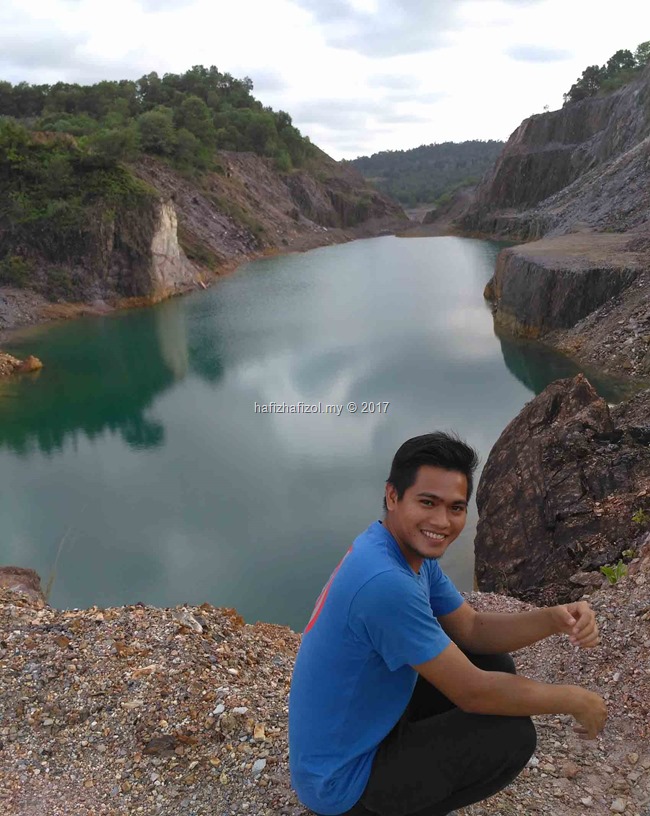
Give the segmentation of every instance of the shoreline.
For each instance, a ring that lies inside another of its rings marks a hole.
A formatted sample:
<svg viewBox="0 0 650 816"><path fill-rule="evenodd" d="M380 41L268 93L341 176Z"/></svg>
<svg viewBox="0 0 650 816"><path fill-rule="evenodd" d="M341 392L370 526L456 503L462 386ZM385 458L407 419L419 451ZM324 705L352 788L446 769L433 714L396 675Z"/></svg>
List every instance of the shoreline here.
<svg viewBox="0 0 650 816"><path fill-rule="evenodd" d="M266 258L307 252L318 248L387 235L395 235L399 227L391 217L386 222L368 226L361 225L349 229L337 228L325 229L321 232L306 233L281 246L271 247L224 261L216 270L203 269L206 278L201 284L188 283L162 297L143 297L119 298L112 302L70 302L52 303L32 290L0 286L0 300L3 294L19 300L19 309L29 309L30 313L25 320L18 320L6 328L1 327L2 307L0 302L0 355L4 346L32 331L81 317L96 317L109 316L126 310L149 307L168 299L185 295L198 290L211 288L223 278L232 274L245 264Z"/></svg>

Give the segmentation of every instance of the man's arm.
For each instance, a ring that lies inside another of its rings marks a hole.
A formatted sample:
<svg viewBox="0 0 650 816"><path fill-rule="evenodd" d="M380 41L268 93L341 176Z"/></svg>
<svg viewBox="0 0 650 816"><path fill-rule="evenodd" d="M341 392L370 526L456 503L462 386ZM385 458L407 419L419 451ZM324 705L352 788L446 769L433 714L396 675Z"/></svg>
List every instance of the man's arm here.
<svg viewBox="0 0 650 816"><path fill-rule="evenodd" d="M466 601L452 613L438 617L439 623L451 639L464 650L478 654L494 654L515 651L554 634L569 634L571 642L584 648L590 648L597 645L599 641L594 613L585 601L575 603L544 608L518 613L476 612Z"/></svg>
<svg viewBox="0 0 650 816"><path fill-rule="evenodd" d="M585 738L593 739L603 728L607 714L605 703L599 695L576 686L546 684L508 673L484 671L474 666L455 644L451 643L436 657L413 668L462 710L471 713L510 716L528 716L538 714L563 713L570 714L580 723L576 730Z"/></svg>

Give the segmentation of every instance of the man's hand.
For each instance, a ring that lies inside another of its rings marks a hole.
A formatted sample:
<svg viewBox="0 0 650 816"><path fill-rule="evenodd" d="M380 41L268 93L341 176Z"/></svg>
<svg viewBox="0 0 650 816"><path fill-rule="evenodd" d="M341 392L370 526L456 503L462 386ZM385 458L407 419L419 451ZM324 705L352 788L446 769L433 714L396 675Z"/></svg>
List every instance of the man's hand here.
<svg viewBox="0 0 650 816"><path fill-rule="evenodd" d="M607 716L607 709L605 701L597 694L588 690L576 687L575 705L572 713L578 724L572 729L583 739L595 739L604 727Z"/></svg>
<svg viewBox="0 0 650 816"><path fill-rule="evenodd" d="M556 628L556 632L568 634L571 643L582 648L592 648L598 645L600 641L594 612L585 600L572 603L548 608Z"/></svg>

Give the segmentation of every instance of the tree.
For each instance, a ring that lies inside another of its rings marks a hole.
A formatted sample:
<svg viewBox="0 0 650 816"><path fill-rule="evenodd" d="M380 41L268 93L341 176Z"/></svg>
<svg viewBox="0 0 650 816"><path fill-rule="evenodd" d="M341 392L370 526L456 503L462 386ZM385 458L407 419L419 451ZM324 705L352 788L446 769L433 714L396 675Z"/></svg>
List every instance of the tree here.
<svg viewBox="0 0 650 816"><path fill-rule="evenodd" d="M119 128L103 129L89 138L88 145L92 153L104 160L109 167L120 161L131 161L137 156L139 148L139 139L138 130L133 126Z"/></svg>
<svg viewBox="0 0 650 816"><path fill-rule="evenodd" d="M605 77L605 69L593 64L584 70L579 80L573 85L568 93L564 95L565 103L578 101L596 94L600 88Z"/></svg>
<svg viewBox="0 0 650 816"><path fill-rule="evenodd" d="M173 111L168 108L161 106L153 110L142 114L138 117L137 122L141 147L146 152L168 156L173 154L176 143L176 137L173 120Z"/></svg>
<svg viewBox="0 0 650 816"><path fill-rule="evenodd" d="M184 128L196 137L200 143L206 146L213 147L216 139L216 134L210 110L205 102L200 98L191 94L184 99L177 113L176 120L177 127Z"/></svg>
<svg viewBox="0 0 650 816"><path fill-rule="evenodd" d="M639 68L644 68L650 60L650 41L645 41L647 42L640 43L635 50L634 55L635 64Z"/></svg>
<svg viewBox="0 0 650 816"><path fill-rule="evenodd" d="M636 64L634 56L628 49L621 49L611 56L604 67L604 74L607 79L614 77L621 72L631 70L635 68Z"/></svg>

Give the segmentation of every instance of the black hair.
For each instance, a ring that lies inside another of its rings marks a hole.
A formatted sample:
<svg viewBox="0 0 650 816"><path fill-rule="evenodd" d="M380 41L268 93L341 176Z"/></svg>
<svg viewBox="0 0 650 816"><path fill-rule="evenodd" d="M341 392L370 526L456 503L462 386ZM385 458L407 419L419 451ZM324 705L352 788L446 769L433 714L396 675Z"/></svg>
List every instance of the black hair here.
<svg viewBox="0 0 650 816"><path fill-rule="evenodd" d="M477 452L455 434L442 432L434 432L412 438L403 443L394 456L387 482L396 489L398 501L402 498L406 490L414 484L420 466L432 466L462 473L467 478L467 501L471 498L473 487L473 475L479 461ZM386 510L386 502L384 497L384 509Z"/></svg>

